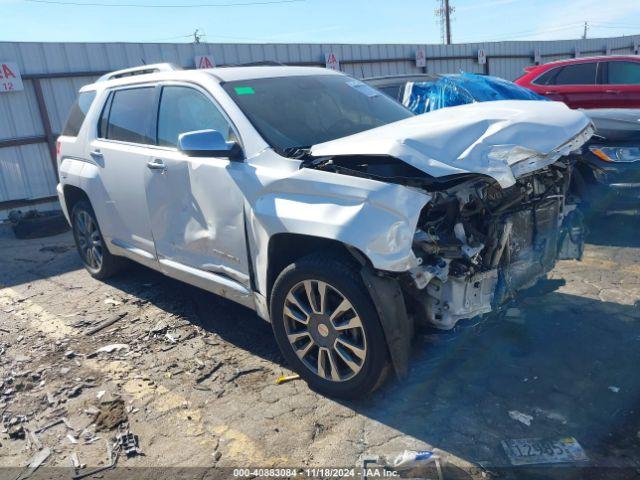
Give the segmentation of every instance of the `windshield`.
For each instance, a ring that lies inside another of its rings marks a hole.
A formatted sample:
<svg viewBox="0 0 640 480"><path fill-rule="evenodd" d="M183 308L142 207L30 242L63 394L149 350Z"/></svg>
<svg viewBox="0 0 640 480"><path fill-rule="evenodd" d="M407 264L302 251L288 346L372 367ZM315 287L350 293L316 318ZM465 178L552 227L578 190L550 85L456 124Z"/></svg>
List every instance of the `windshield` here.
<svg viewBox="0 0 640 480"><path fill-rule="evenodd" d="M296 149L309 147L316 144L350 135L413 116L410 111L377 90L355 79L340 75L314 75L271 78L237 81L225 83L223 87L268 143L279 152L287 154Z"/></svg>

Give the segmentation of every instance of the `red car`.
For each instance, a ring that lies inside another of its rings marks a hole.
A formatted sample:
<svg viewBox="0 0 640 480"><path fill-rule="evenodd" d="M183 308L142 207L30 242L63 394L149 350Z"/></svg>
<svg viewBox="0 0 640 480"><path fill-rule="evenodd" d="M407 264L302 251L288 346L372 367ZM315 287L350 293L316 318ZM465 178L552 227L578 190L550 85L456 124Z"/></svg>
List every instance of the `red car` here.
<svg viewBox="0 0 640 480"><path fill-rule="evenodd" d="M530 89L553 100L562 101L572 108L640 108L640 56L601 56L563 60L525 68L526 73L514 82L519 85Z"/></svg>

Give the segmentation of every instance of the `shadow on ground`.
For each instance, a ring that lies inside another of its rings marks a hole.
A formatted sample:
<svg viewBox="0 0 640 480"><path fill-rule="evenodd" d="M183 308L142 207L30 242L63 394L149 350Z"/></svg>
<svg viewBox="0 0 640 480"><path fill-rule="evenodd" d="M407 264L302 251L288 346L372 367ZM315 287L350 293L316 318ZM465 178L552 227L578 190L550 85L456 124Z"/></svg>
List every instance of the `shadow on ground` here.
<svg viewBox="0 0 640 480"><path fill-rule="evenodd" d="M500 442L505 439L575 437L596 464L632 468L630 472L636 476L635 468L640 468L640 376L636 373L640 359L640 311L635 307L559 293L551 288L540 288L524 295L510 315L494 315L479 323L468 323L449 333L423 334L416 339L409 378L402 382L393 380L369 398L344 404L359 413L408 435L467 460L496 468L508 466ZM279 364L283 362L269 326L250 310L211 294L169 279L142 267L133 267L129 273L108 281L112 286L153 303L167 312L179 315L242 349ZM510 418L508 411L517 411L534 417L528 427ZM605 471L598 469L578 474L577 478L597 478ZM556 478L560 471L550 470L542 476L536 469L534 478ZM616 470L614 478L626 478L623 470ZM527 470L518 469L518 478L526 478ZM555 282L552 287L557 288L563 282Z"/></svg>
<svg viewBox="0 0 640 480"><path fill-rule="evenodd" d="M505 439L575 437L585 449L595 464L605 466L624 466L634 479L640 466L640 376L636 373L640 359L640 311L634 307L553 292L542 296L525 298L519 305L519 313L512 317L494 316L474 326L466 326L453 333L421 336L417 341L410 375L406 382L390 384L370 402L352 405L358 412L465 459L497 467L508 465L506 457L502 456L500 442ZM529 427L510 418L508 411L517 411L534 417ZM597 478L605 472L597 469L576 478ZM557 478L552 471L534 478ZM614 478L625 478L619 470ZM525 471L520 470L518 478L524 478Z"/></svg>

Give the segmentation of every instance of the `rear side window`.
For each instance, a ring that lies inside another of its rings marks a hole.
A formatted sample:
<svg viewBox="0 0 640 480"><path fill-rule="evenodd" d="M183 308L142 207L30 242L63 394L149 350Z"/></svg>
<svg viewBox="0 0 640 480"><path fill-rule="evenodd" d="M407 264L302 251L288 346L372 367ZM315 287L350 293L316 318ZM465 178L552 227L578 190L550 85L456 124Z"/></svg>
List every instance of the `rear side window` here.
<svg viewBox="0 0 640 480"><path fill-rule="evenodd" d="M111 103L108 114L108 119L105 131L103 118L101 122L101 133L108 139L141 144L153 144L154 140L151 134L153 117L155 112L155 87L143 87L130 89L118 90L112 93Z"/></svg>
<svg viewBox="0 0 640 480"><path fill-rule="evenodd" d="M594 85L596 82L596 72L597 62L592 62L590 63L585 63L570 65L568 65L562 68L555 78L554 85Z"/></svg>
<svg viewBox="0 0 640 480"><path fill-rule="evenodd" d="M177 146L178 138L180 134L193 131L208 129L216 130L224 137L228 139L233 132L229 123L215 105L205 95L190 87L168 86L163 88L161 97L158 121L158 145L173 147Z"/></svg>
<svg viewBox="0 0 640 480"><path fill-rule="evenodd" d="M72 107L62 132L62 135L67 136L77 136L86 117L86 115L96 95L95 91L81 92Z"/></svg>
<svg viewBox="0 0 640 480"><path fill-rule="evenodd" d="M608 84L629 85L640 85L640 63L623 61L612 61L608 63Z"/></svg>
<svg viewBox="0 0 640 480"><path fill-rule="evenodd" d="M532 83L539 85L550 85L554 84L555 76L559 73L560 68L552 68L541 75L535 79Z"/></svg>

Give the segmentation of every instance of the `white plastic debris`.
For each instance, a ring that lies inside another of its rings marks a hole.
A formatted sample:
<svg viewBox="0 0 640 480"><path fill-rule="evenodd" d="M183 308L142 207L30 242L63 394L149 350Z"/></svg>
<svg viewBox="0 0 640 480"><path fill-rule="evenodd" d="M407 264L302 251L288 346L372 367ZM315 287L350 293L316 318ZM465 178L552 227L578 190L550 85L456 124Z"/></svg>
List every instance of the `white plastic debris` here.
<svg viewBox="0 0 640 480"><path fill-rule="evenodd" d="M126 344L110 344L100 348L91 354L90 356L94 356L100 353L112 353L112 352L121 350L125 349L129 349L129 346Z"/></svg>
<svg viewBox="0 0 640 480"><path fill-rule="evenodd" d="M534 418L530 415L520 412L516 410L513 410L508 412L509 416L514 420L515 420L527 426L530 426L533 419Z"/></svg>
<svg viewBox="0 0 640 480"><path fill-rule="evenodd" d="M419 465L423 465L429 462L434 461L437 457L433 451L412 451L406 450L397 456L390 462L390 466L396 470L403 470L413 468Z"/></svg>
<svg viewBox="0 0 640 480"><path fill-rule="evenodd" d="M614 386L609 386L608 388L611 392L616 393L618 393L620 391L620 387Z"/></svg>

